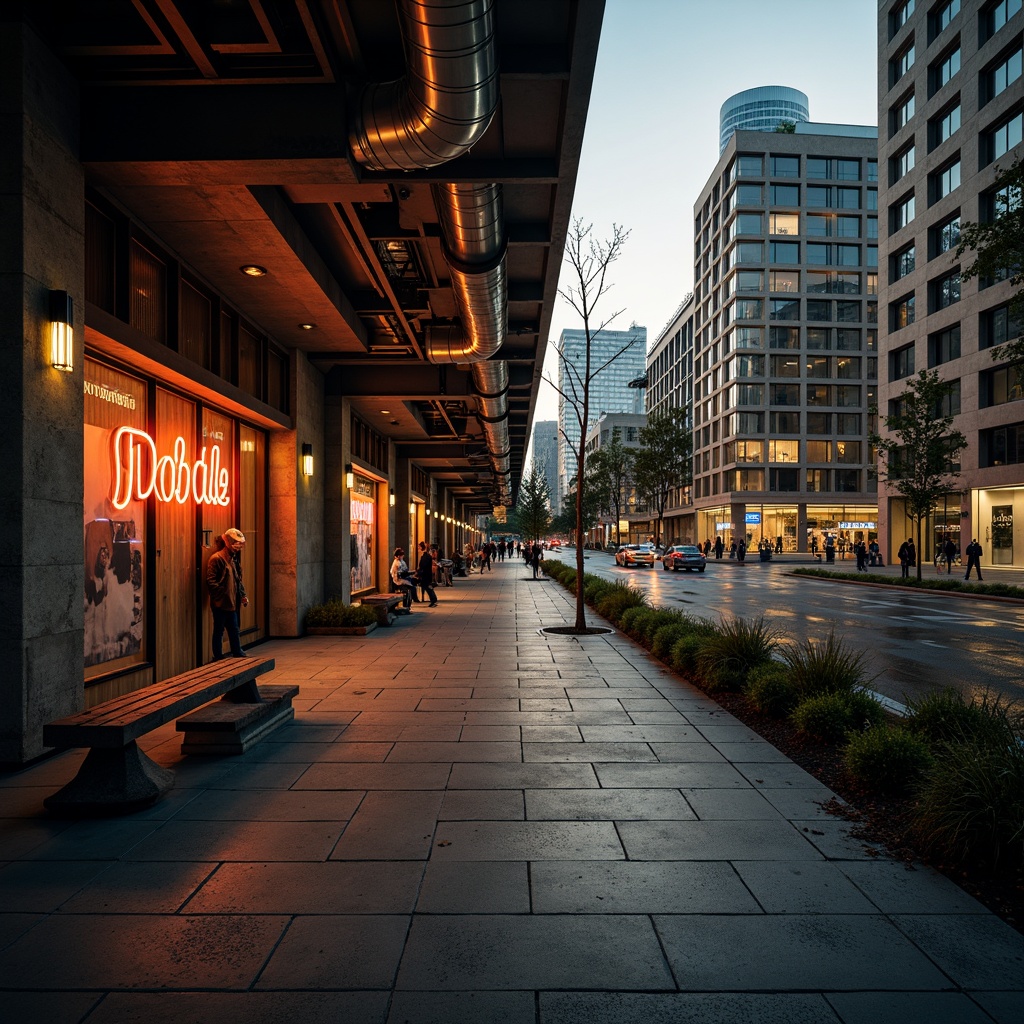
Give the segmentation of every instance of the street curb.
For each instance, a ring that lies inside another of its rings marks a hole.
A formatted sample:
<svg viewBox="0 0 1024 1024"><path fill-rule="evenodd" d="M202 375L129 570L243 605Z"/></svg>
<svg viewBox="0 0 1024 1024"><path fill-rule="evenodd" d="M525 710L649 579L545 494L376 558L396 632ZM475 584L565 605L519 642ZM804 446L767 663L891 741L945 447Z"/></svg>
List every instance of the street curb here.
<svg viewBox="0 0 1024 1024"><path fill-rule="evenodd" d="M889 589L916 595L939 596L950 598L968 598L1020 605L1024 603L1024 598L1018 598L1002 595L995 595L966 591L951 591L932 589L907 587L897 584L873 580L852 578L844 579L808 576L789 571L785 575L804 580L823 583L831 583Z"/></svg>

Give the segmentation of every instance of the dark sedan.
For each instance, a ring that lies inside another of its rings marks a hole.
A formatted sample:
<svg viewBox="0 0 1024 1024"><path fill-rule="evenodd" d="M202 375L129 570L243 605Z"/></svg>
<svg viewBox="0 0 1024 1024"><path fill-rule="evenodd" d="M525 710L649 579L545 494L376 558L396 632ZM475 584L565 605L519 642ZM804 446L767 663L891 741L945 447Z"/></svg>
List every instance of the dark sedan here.
<svg viewBox="0 0 1024 1024"><path fill-rule="evenodd" d="M696 570L703 573L706 567L706 561L705 557L699 548L693 545L673 545L666 550L663 556L663 568L667 571L677 571L681 569L688 571Z"/></svg>

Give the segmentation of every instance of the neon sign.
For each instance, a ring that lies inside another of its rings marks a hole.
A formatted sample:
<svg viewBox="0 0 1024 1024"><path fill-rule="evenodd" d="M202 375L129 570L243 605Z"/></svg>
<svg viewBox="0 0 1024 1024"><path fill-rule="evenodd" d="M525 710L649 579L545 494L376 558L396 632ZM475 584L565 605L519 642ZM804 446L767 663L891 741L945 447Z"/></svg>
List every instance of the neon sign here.
<svg viewBox="0 0 1024 1024"><path fill-rule="evenodd" d="M191 498L198 505L230 506L228 469L221 466L221 449L219 445L203 446L198 461L187 461L185 439L179 435L174 442L173 453L158 457L155 443L148 433L137 428L120 427L112 435L112 449L114 468L114 490L112 504L115 509L122 510L133 500L146 500L152 493L158 501L184 504ZM148 470L144 468L144 453L148 458Z"/></svg>

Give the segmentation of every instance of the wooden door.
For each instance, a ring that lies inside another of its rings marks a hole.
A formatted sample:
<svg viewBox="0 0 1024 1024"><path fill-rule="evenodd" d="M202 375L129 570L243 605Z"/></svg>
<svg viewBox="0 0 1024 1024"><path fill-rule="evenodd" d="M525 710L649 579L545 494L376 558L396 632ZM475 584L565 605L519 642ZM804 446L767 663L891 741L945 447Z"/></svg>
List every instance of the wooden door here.
<svg viewBox="0 0 1024 1024"><path fill-rule="evenodd" d="M191 499L182 503L158 501L155 508L156 622L156 679L161 680L195 667L197 578L196 505ZM194 403L158 388L156 393L155 424L155 440L158 453L173 452L177 437L184 439L186 453L194 453L196 448L195 411Z"/></svg>

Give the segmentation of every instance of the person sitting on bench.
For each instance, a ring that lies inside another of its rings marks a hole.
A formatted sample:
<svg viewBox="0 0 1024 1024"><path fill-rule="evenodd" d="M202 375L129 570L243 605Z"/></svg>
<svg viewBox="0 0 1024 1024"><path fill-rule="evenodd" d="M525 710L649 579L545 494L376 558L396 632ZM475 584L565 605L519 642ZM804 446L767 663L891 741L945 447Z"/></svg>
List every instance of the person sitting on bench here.
<svg viewBox="0 0 1024 1024"><path fill-rule="evenodd" d="M404 559L404 549L398 546L395 550L390 572L395 592L403 596L403 606L409 608L413 602L420 602L416 594L417 580L409 572L408 566Z"/></svg>

